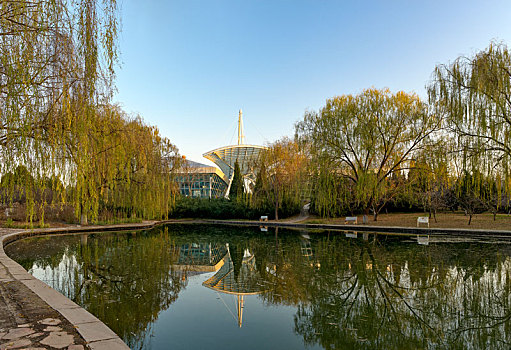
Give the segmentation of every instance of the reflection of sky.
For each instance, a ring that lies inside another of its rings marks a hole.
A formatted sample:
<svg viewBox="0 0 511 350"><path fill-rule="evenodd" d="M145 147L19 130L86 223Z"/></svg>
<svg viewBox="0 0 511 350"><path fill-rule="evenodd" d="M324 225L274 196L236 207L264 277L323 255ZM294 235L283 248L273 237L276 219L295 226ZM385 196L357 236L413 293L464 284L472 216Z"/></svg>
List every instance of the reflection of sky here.
<svg viewBox="0 0 511 350"><path fill-rule="evenodd" d="M69 280L64 276L70 276L71 274L67 272L75 269L80 268L74 255L75 254L63 254L57 267L53 269L50 266L44 267L38 265L37 260L33 265L28 272L38 279L44 282L55 289L59 290L60 292L68 297L71 295L70 290L72 290L72 286L66 286L64 281ZM80 274L80 279L82 277Z"/></svg>
<svg viewBox="0 0 511 350"><path fill-rule="evenodd" d="M244 349L298 349L303 348L303 340L293 333L294 323L293 318L297 308L284 306L264 306L259 296L245 296L245 306L243 318L243 327L239 328L235 319L236 311L235 296L217 293L201 285L204 281L214 275L214 273L205 273L189 280L186 289L181 292L176 302L168 310L161 312L153 330L152 347L156 349L190 349L193 340L193 349L219 348L226 349L239 349L242 343ZM316 346L309 349L319 349L322 347Z"/></svg>

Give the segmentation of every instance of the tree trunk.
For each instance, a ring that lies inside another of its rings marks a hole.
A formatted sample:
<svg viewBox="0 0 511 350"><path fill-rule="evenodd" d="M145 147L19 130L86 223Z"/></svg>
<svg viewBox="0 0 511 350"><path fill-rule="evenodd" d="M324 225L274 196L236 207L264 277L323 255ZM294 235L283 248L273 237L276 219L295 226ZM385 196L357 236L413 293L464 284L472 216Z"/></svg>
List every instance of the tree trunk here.
<svg viewBox="0 0 511 350"><path fill-rule="evenodd" d="M497 212L495 210L493 213L493 220L496 221L496 216Z"/></svg>
<svg viewBox="0 0 511 350"><path fill-rule="evenodd" d="M87 214L84 209L84 205L82 204L80 204L80 225L84 225L84 226L88 225L88 221Z"/></svg>
<svg viewBox="0 0 511 350"><path fill-rule="evenodd" d="M472 224L471 223L472 218L473 214L472 215L470 212L469 217L468 225Z"/></svg>
<svg viewBox="0 0 511 350"><path fill-rule="evenodd" d="M433 217L436 224L437 222L436 213L436 209L434 210L433 211Z"/></svg>
<svg viewBox="0 0 511 350"><path fill-rule="evenodd" d="M373 221L377 221L377 219L379 212L377 209L378 208L374 206L372 207L373 213Z"/></svg>
<svg viewBox="0 0 511 350"><path fill-rule="evenodd" d="M278 221L278 206L279 200L278 202L278 198L276 195L275 208L275 220Z"/></svg>
<svg viewBox="0 0 511 350"><path fill-rule="evenodd" d="M88 223L87 214L83 213L81 215L80 221L80 225L84 225L84 226L88 225Z"/></svg>
<svg viewBox="0 0 511 350"><path fill-rule="evenodd" d="M278 257L279 256L278 251L279 251L278 236L278 228L280 227L276 226L275 229L275 251L276 255L274 256Z"/></svg>

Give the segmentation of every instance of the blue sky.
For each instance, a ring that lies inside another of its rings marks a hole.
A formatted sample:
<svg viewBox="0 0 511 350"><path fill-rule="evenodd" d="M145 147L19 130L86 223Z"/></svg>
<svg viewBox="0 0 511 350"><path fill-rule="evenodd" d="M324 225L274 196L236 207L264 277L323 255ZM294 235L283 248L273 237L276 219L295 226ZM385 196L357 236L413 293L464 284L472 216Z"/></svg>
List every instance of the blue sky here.
<svg viewBox="0 0 511 350"><path fill-rule="evenodd" d="M263 144L294 134L294 123L302 118L305 110L318 110L329 97L345 94L355 94L366 88L372 87L415 92L425 98L425 87L436 65L449 62L461 55L470 55L487 47L491 40L503 41L511 46L511 1L435 1L397 1L258 0L184 0L180 1L148 0L123 0L121 4L122 32L120 36L121 66L117 74L118 93L115 98L127 112L140 114L148 124L155 125L191 160L208 163L201 154L217 147L237 143L235 129L239 108L243 109L246 143Z"/></svg>

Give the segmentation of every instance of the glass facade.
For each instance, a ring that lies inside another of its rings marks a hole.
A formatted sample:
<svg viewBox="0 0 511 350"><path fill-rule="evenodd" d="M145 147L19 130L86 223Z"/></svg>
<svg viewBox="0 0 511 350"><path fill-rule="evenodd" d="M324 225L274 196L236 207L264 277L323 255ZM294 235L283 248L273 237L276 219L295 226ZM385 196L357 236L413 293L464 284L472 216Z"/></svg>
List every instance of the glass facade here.
<svg viewBox="0 0 511 350"><path fill-rule="evenodd" d="M182 173L177 175L177 181L179 185L180 193L185 196L205 198L219 198L224 196L228 185L222 180L220 176L213 172L205 173L194 172L192 173Z"/></svg>

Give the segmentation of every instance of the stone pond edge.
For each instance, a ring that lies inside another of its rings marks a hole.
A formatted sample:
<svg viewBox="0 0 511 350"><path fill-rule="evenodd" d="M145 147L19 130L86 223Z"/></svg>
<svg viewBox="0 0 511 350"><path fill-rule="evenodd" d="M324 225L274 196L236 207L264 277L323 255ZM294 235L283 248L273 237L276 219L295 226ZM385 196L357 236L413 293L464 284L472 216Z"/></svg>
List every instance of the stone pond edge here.
<svg viewBox="0 0 511 350"><path fill-rule="evenodd" d="M34 236L64 234L81 234L89 232L100 232L150 229L156 226L168 223L193 224L197 223L242 226L256 226L277 227L314 230L328 230L373 232L405 234L416 234L442 236L451 236L468 235L479 238L488 238L511 237L511 231L503 230L497 230L446 228L420 228L356 225L322 224L309 224L285 222L268 222L229 220L169 220L165 221L152 221L134 224L126 224L103 226L93 226L22 230L8 233L0 237L0 261L11 275L26 286L51 307L58 312L75 327L91 349L130 349L127 345L106 325L90 313L63 295L31 275L19 264L7 256L4 250L4 246L14 241Z"/></svg>

